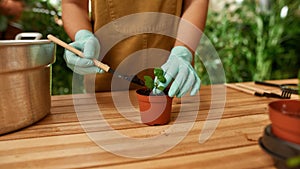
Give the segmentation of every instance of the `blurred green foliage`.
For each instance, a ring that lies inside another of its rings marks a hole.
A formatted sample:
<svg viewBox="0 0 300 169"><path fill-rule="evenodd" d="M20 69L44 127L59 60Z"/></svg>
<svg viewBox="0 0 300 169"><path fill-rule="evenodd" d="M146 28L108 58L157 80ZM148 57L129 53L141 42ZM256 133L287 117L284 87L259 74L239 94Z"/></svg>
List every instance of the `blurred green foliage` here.
<svg viewBox="0 0 300 169"><path fill-rule="evenodd" d="M244 0L241 4L229 3L220 11L214 11L210 10L208 15L206 28L204 33L211 41L219 55L225 70L226 78L226 82L237 82L257 80L279 79L286 78L296 78L300 63L300 50L299 46L300 34L300 1L288 0L269 0L270 6L266 7L261 5L254 0ZM204 84L210 84L209 77L203 64L197 56L195 65ZM287 8L288 10L286 16L281 16Z"/></svg>
<svg viewBox="0 0 300 169"><path fill-rule="evenodd" d="M26 4L26 8L21 17L20 22L23 28L23 31L28 32L39 32L43 34L43 38L46 38L48 34L52 34L62 40L68 43L71 41L65 32L62 26L58 24L61 18L61 14L60 3L53 4L48 0L25 0ZM72 93L72 84L73 72L67 67L63 58L64 49L61 46L57 46L56 57L56 62L52 66L52 95L67 94Z"/></svg>
<svg viewBox="0 0 300 169"><path fill-rule="evenodd" d="M269 0L271 6L264 8L254 0L244 0L241 4L231 3L227 4L221 11L216 11L210 10L208 15L206 28L204 32L215 48L222 62L225 72L227 82L236 82L273 79L292 78L297 77L297 73L300 66L300 49L299 45L300 35L300 17L299 15L300 1L290 0ZM61 8L59 0L54 4L49 0L25 0L26 4L26 8L19 23L23 26L23 31L34 31L42 33L45 39L48 34L52 34L69 44L70 40L59 23L61 16ZM66 65L63 58L64 49L57 45L56 61L52 67L52 94L56 95L72 93L72 80L73 76L78 76L74 79L82 79L82 77L73 73ZM202 57L196 57L195 66L203 84L210 84L210 78L207 73L204 65L199 58ZM281 17L282 9L287 7L288 11L286 17ZM6 18L2 18L0 26L5 26L1 23Z"/></svg>

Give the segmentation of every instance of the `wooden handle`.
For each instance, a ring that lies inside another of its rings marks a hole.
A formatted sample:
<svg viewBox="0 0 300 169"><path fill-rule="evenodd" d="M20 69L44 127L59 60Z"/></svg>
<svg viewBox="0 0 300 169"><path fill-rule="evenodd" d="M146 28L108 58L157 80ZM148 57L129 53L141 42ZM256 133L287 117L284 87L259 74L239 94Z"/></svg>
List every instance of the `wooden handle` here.
<svg viewBox="0 0 300 169"><path fill-rule="evenodd" d="M226 86L236 90L241 91L245 93L252 94L250 95L255 95L255 91L245 89L245 88L240 87L233 84L225 84Z"/></svg>
<svg viewBox="0 0 300 169"><path fill-rule="evenodd" d="M69 45L63 41L50 34L47 37L49 40L57 44L74 53L80 57L84 58L84 54L79 50ZM94 65L100 68L106 72L108 72L110 68L109 66L101 62L96 59L92 59L94 63Z"/></svg>
<svg viewBox="0 0 300 169"><path fill-rule="evenodd" d="M82 52L75 48L69 45L63 41L59 39L52 35L48 35L47 38L53 42L61 46L70 51L83 58L84 56Z"/></svg>
<svg viewBox="0 0 300 169"><path fill-rule="evenodd" d="M255 91L259 93L270 92L259 88L253 87L246 85L238 83L236 84L239 88L240 87L250 90Z"/></svg>

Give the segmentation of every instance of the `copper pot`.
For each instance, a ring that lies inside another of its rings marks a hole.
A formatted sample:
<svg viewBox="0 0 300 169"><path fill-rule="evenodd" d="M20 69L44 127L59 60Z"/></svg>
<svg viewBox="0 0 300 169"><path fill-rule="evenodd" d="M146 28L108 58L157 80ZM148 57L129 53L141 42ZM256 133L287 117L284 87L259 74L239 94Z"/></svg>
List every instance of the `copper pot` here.
<svg viewBox="0 0 300 169"><path fill-rule="evenodd" d="M1 78L0 87L0 134L11 132L23 128L36 122L50 113L51 101L51 66L55 61L55 57L56 45L47 40L5 40L0 42L0 80Z"/></svg>

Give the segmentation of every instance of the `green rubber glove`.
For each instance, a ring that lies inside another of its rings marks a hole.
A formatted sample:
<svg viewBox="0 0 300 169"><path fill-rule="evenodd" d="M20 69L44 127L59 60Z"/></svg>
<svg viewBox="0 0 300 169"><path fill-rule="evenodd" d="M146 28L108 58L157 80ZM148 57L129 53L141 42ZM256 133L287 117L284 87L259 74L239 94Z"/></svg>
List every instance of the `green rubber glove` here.
<svg viewBox="0 0 300 169"><path fill-rule="evenodd" d="M101 73L105 72L101 69L95 66L92 60L94 58L98 59L100 52L100 44L98 40L94 35L92 32L85 30L79 30L75 35L75 42L68 44L83 52L84 56L84 58L82 58L72 52L68 50L65 50L64 57L65 60L67 64L67 66L75 72L82 75L86 74Z"/></svg>
<svg viewBox="0 0 300 169"><path fill-rule="evenodd" d="M176 94L176 97L181 97L187 93L190 89L190 95L195 95L199 90L201 81L191 64L193 58L191 53L186 47L182 46L177 46L172 49L169 57L166 63L162 65L162 69L164 70L165 74L166 82L162 83L158 81L159 85L157 86L164 86L164 87L168 86L170 82L174 79L169 90L168 95L173 98ZM154 92L152 93L157 94L161 92L160 90L157 89L152 91ZM154 80L157 81L157 79Z"/></svg>

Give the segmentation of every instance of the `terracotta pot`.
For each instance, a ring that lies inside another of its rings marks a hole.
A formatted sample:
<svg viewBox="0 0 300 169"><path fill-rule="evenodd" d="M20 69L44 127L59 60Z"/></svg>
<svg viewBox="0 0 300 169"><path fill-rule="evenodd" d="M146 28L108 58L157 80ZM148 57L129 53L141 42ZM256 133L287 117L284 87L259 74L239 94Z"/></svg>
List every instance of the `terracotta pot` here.
<svg viewBox="0 0 300 169"><path fill-rule="evenodd" d="M169 123L169 122L171 118L172 100L174 98L169 97L168 95L156 96L149 96L141 94L144 89L138 89L136 92L139 104L140 113L141 117L141 121L145 124L150 125L161 125Z"/></svg>
<svg viewBox="0 0 300 169"><path fill-rule="evenodd" d="M282 139L298 144L300 144L300 100L279 100L277 101L271 102L269 105L269 117L272 123L272 130L273 134Z"/></svg>

